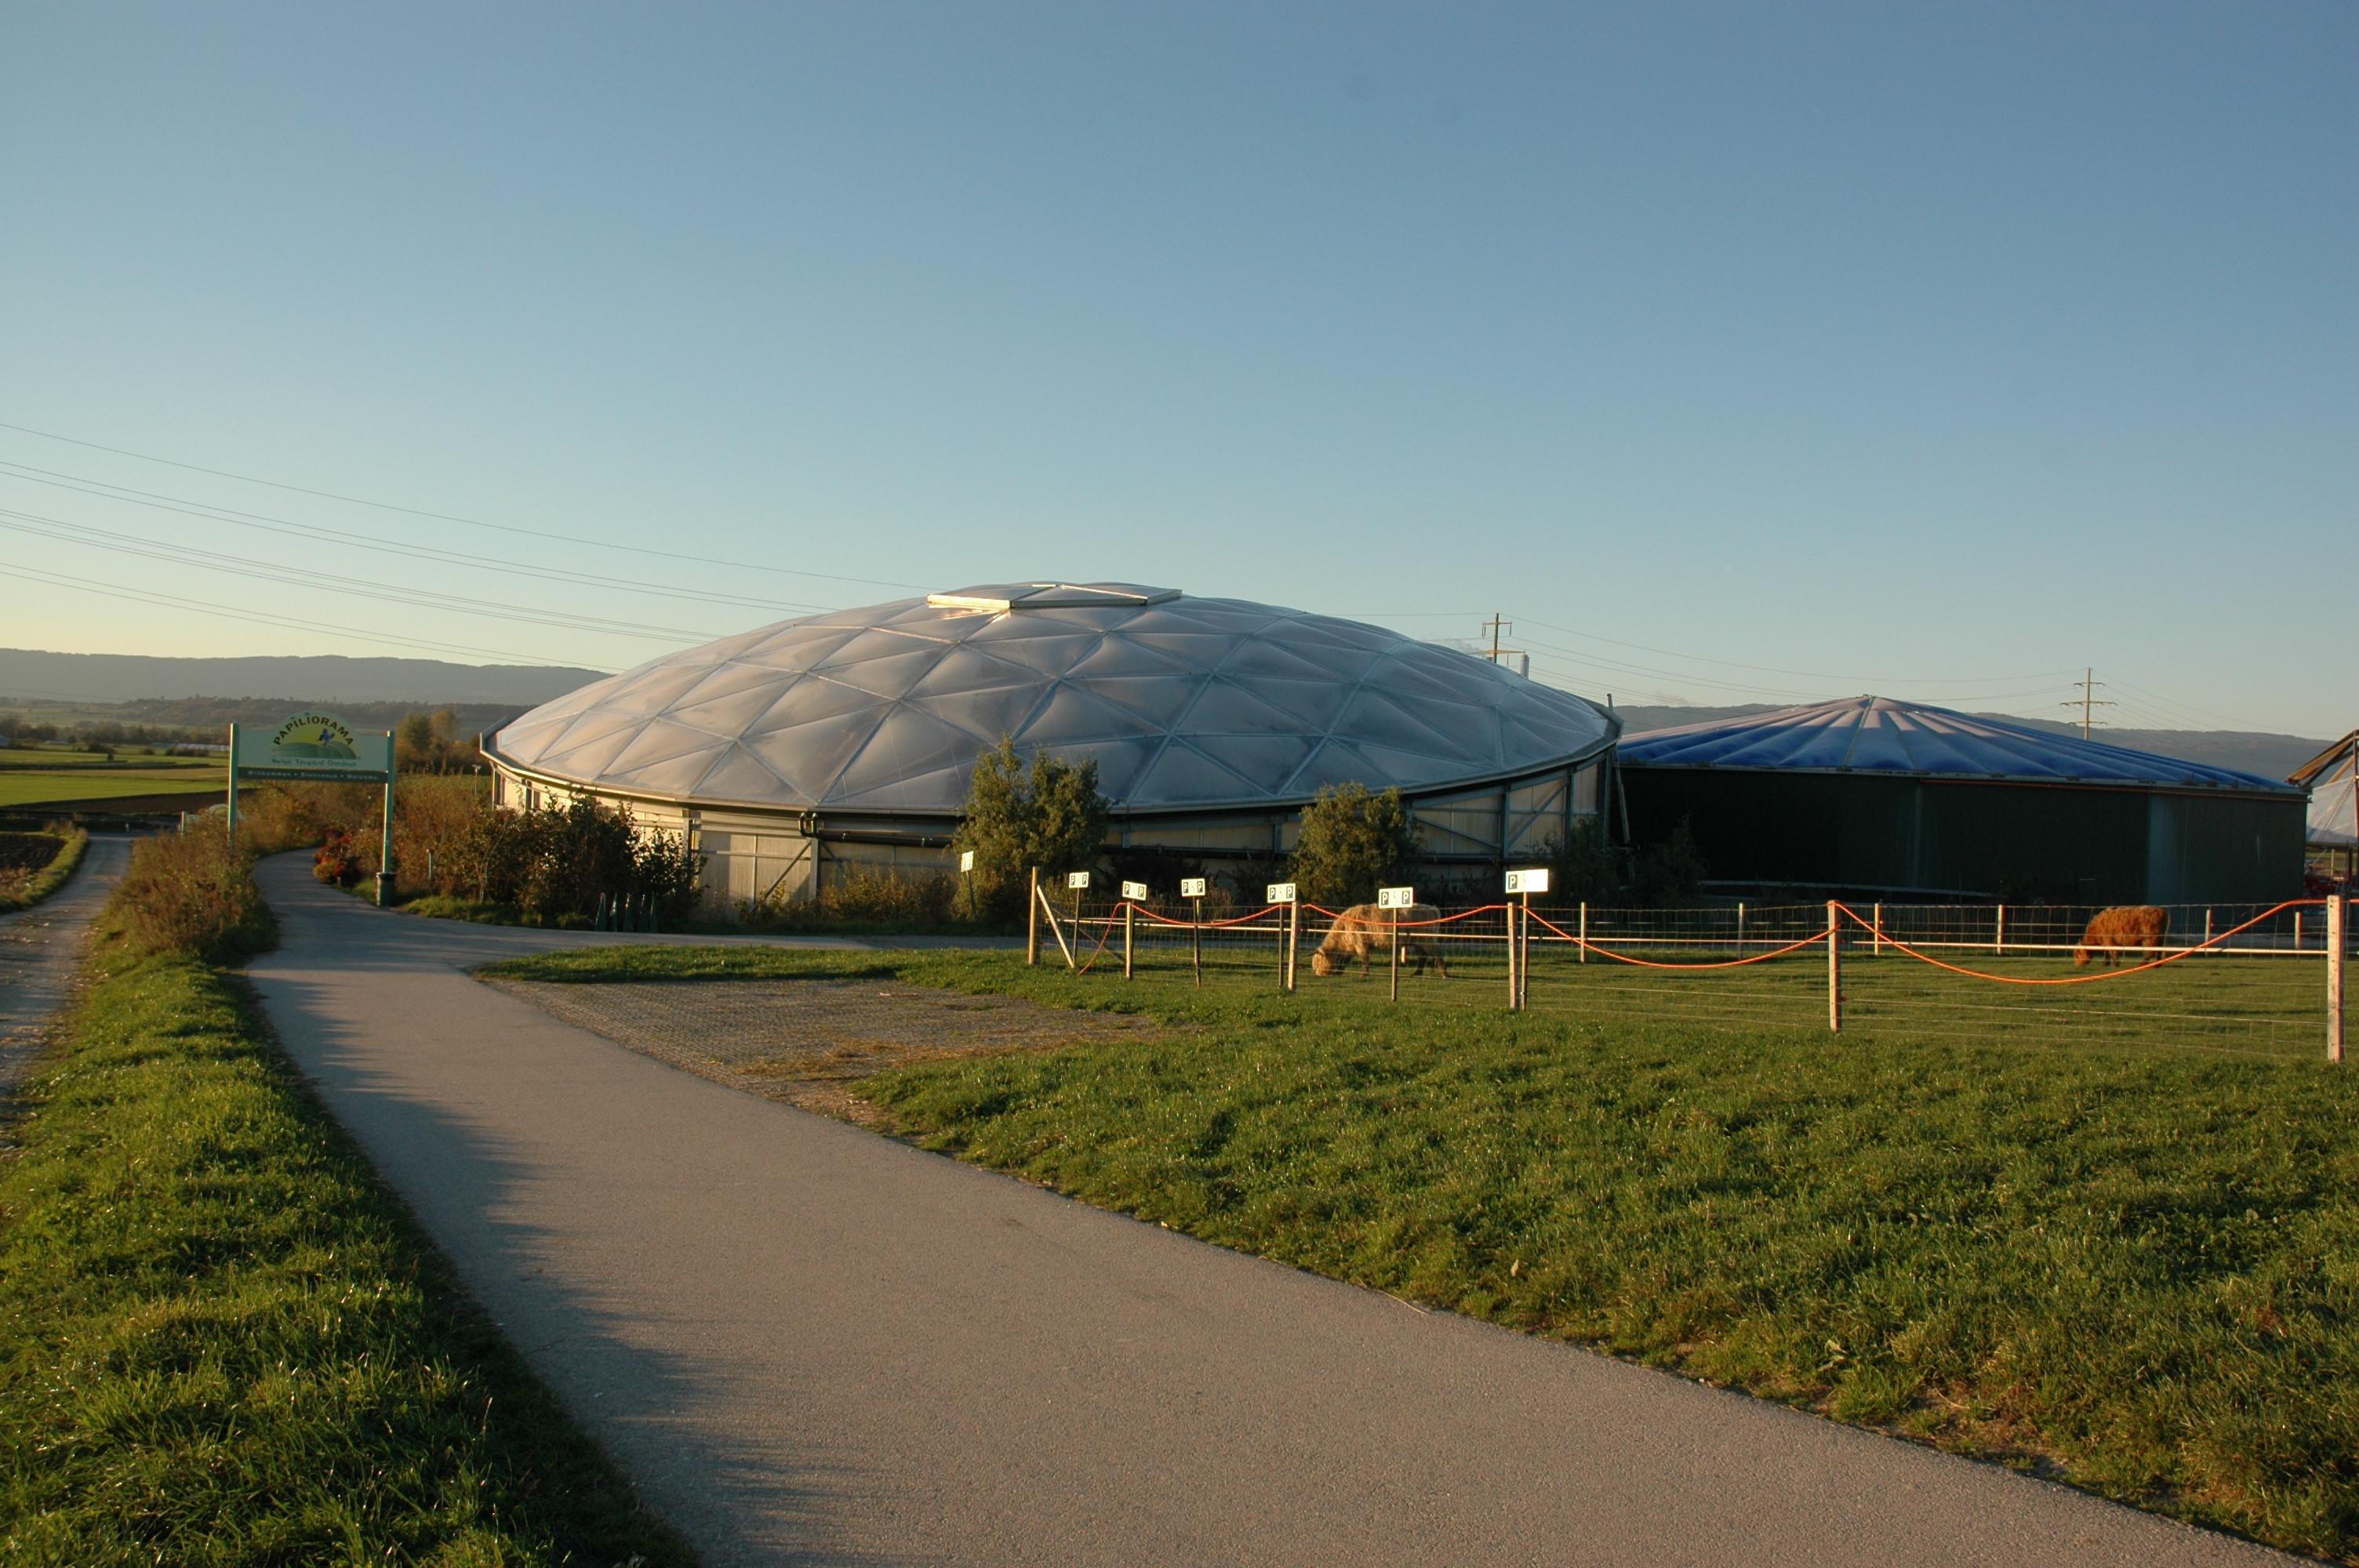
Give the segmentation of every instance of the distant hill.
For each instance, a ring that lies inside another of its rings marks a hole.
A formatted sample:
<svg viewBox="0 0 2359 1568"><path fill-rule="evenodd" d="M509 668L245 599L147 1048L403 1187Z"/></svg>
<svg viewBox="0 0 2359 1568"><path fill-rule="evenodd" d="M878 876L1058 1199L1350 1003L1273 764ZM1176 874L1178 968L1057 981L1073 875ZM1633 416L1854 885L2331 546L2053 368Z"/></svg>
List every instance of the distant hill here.
<svg viewBox="0 0 2359 1568"><path fill-rule="evenodd" d="M2247 772L2279 781L2327 747L2328 741L2267 732L2120 729L2107 727L2098 730L2093 739L2129 749ZM1616 708L1625 734L1773 711L1782 705L1756 704L1729 707L1628 706ZM2056 733L2077 734L2080 727L2070 723L2002 714L1978 714L1983 718Z"/></svg>
<svg viewBox="0 0 2359 1568"><path fill-rule="evenodd" d="M481 704L518 709L536 706L603 676L603 672L572 667L462 664L427 659L328 655L227 658L180 658L0 649L0 699L115 703L193 697L264 698L303 705L389 703L421 708Z"/></svg>

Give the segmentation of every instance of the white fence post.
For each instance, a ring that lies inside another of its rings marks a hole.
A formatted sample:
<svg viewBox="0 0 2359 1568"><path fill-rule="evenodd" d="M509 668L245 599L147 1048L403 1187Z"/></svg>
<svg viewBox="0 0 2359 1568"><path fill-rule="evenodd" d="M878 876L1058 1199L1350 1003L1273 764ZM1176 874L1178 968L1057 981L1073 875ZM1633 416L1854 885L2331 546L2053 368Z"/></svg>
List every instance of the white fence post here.
<svg viewBox="0 0 2359 1568"><path fill-rule="evenodd" d="M1579 962L1585 964L1587 960L1589 916L1589 904L1584 901L1580 905L1580 919L1579 923L1580 946Z"/></svg>
<svg viewBox="0 0 2359 1568"><path fill-rule="evenodd" d="M1879 957L1883 950L1884 941L1883 928L1884 925L1882 905L1879 901L1873 907L1873 921L1874 926L1872 952Z"/></svg>
<svg viewBox="0 0 2359 1568"><path fill-rule="evenodd" d="M1995 955L2003 957L2005 950L2006 906L2002 903L1996 906L1996 913L1995 940Z"/></svg>

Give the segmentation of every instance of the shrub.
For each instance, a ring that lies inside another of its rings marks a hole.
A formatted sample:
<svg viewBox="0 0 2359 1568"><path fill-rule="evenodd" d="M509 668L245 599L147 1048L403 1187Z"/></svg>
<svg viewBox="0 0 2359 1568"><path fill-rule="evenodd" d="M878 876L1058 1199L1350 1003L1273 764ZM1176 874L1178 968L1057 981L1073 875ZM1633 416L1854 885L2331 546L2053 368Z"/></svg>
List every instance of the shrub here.
<svg viewBox="0 0 2359 1568"><path fill-rule="evenodd" d="M1010 738L1003 737L998 746L977 760L953 848L976 855L966 890L969 914L1006 918L1020 913L1030 869L1054 873L1092 868L1104 844L1109 805L1097 790L1097 764L1093 758L1072 763L1045 752L1035 752L1027 770Z"/></svg>
<svg viewBox="0 0 2359 1568"><path fill-rule="evenodd" d="M181 954L212 965L233 965L269 948L275 941L275 925L251 876L252 854L231 846L218 824L208 824L195 831L147 838L134 845L126 871L108 907L107 932L133 955Z"/></svg>
<svg viewBox="0 0 2359 1568"><path fill-rule="evenodd" d="M69 824L56 824L41 833L0 833L0 913L31 906L55 892L71 876L88 846L88 833Z"/></svg>
<svg viewBox="0 0 2359 1568"><path fill-rule="evenodd" d="M1373 901L1378 886L1401 881L1417 862L1418 849L1406 808L1396 787L1375 795L1359 783L1323 787L1302 814L1299 837L1293 860L1293 878L1304 901L1337 908Z"/></svg>
<svg viewBox="0 0 2359 1568"><path fill-rule="evenodd" d="M342 888L351 888L362 875L361 860L351 833L342 827L328 828L325 840L314 855L314 875L320 881Z"/></svg>
<svg viewBox="0 0 2359 1568"><path fill-rule="evenodd" d="M901 873L889 869L855 866L841 871L823 887L820 903L822 915L836 922L905 925L937 925L948 922L959 892L957 877L946 872Z"/></svg>

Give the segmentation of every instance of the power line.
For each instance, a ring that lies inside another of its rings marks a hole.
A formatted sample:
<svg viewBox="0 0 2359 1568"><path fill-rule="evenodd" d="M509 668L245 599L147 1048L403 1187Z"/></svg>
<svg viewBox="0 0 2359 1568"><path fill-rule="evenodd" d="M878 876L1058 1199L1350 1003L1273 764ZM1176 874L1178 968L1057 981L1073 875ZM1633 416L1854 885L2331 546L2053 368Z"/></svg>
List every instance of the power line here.
<svg viewBox="0 0 2359 1568"><path fill-rule="evenodd" d="M1528 624L1586 641L1599 642L1646 653L1756 672L1796 676L1849 683L1861 678L1854 675L1748 664L1620 640L1526 618ZM2068 670L1999 676L1922 676L1870 678L1870 684L1888 684L1896 687L1936 685L1997 684L2040 679L2055 679L2070 674Z"/></svg>
<svg viewBox="0 0 2359 1568"><path fill-rule="evenodd" d="M565 667L548 665L534 656L509 651L368 632L352 628L301 621L248 610L226 611L197 601L124 589L68 574L0 566L0 575L123 600L177 609L248 623L260 622L354 640L445 652L472 653L516 661L529 667ZM612 674L595 665L587 667Z"/></svg>
<svg viewBox="0 0 2359 1568"><path fill-rule="evenodd" d="M324 580L317 574L296 571L245 557L165 544L142 537L0 508L0 519L16 518L21 522L0 521L0 529L261 580L283 583L315 591L321 589L469 615L494 616L568 630L646 638L669 643L710 638L707 632L544 611L532 608L382 583L369 587L345 580Z"/></svg>
<svg viewBox="0 0 2359 1568"><path fill-rule="evenodd" d="M567 568L485 557L433 546L391 544L353 532L168 497L95 481L105 489L6 471L27 467L0 460L0 476L217 523L476 569L684 600L769 610L831 611L845 607L803 601L782 601L652 585Z"/></svg>
<svg viewBox="0 0 2359 1568"><path fill-rule="evenodd" d="M202 466L0 421L0 428L187 470L301 494L422 518L441 521L553 541L617 550L705 565L870 586L921 589L924 585L809 571L624 544L409 507Z"/></svg>

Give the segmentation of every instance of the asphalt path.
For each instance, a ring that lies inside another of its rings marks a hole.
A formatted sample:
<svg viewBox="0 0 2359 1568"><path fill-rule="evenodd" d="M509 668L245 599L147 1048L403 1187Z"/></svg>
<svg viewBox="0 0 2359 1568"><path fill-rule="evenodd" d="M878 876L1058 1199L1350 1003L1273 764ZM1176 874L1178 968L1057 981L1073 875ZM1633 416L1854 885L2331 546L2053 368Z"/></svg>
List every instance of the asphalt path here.
<svg viewBox="0 0 2359 1568"><path fill-rule="evenodd" d="M252 975L285 1045L532 1364L711 1563L1354 1563L1403 1562L1587 1564L2267 1564L2294 1560L2028 1478L1241 1256L667 1067L467 979L470 966L550 946L671 939L513 931L383 914L311 882L299 859L262 867L284 942Z"/></svg>
<svg viewBox="0 0 2359 1568"><path fill-rule="evenodd" d="M38 905L0 916L0 1096L8 1092L26 1076L48 1038L49 1028L71 997L91 925L127 863L131 837L92 834L79 865L63 887Z"/></svg>

